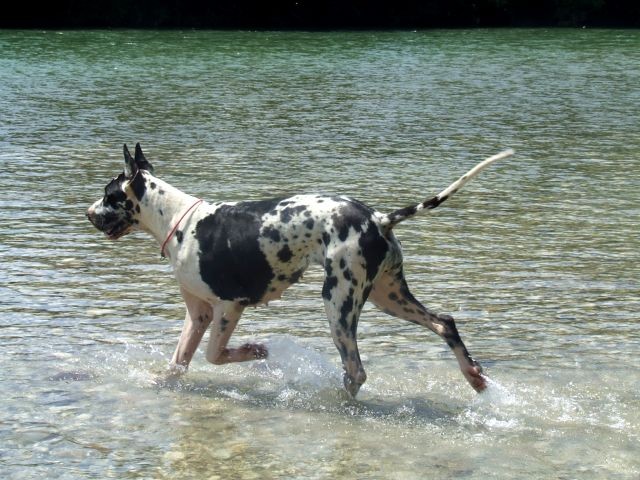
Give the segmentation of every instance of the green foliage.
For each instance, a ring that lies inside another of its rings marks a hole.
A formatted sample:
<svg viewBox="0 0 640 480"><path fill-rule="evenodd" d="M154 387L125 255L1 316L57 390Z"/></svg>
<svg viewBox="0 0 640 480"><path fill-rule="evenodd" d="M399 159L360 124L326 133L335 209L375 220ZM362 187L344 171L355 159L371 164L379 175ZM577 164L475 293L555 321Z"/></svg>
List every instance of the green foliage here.
<svg viewBox="0 0 640 480"><path fill-rule="evenodd" d="M5 10L0 18L0 27L131 27L154 28L298 28L320 29L335 28L416 28L449 27L536 26L609 26L640 27L640 1L636 0L398 0L378 2L363 0L240 0L228 1L206 0L141 0L134 2L127 0L66 0L42 3L25 0Z"/></svg>

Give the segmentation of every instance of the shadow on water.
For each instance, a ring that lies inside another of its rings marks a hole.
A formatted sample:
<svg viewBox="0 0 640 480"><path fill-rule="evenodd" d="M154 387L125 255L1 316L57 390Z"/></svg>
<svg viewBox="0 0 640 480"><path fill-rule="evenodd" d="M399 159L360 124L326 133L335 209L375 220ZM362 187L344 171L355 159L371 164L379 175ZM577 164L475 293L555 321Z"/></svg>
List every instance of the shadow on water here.
<svg viewBox="0 0 640 480"><path fill-rule="evenodd" d="M454 421L469 405L455 398L431 400L421 390L409 396L404 392L365 386L357 399L350 398L342 386L342 370L330 356L298 343L293 337L275 336L266 341L271 357L261 361L220 367L197 363L183 376L173 377L166 374L167 358L156 350L141 346L125 346L124 350L109 347L109 351L94 355L92 360L79 368L66 368L49 376L48 381L66 383L99 383L103 389L110 385L116 390L138 390L142 396L154 392L158 395L167 395L179 402L197 398L226 403L230 409L237 408L268 411L272 409L347 417L351 419L371 420L408 426L418 426L422 424L447 424Z"/></svg>
<svg viewBox="0 0 640 480"><path fill-rule="evenodd" d="M339 386L320 389L306 388L299 386L289 385L273 389L260 388L253 390L239 379L234 382L195 381L166 384L157 387L186 394L193 394L205 398L220 400L230 400L248 408L269 410L276 409L345 416L355 419L369 419L416 426L422 423L447 422L463 411L463 407L448 406L422 398L414 397L406 397L399 399L374 400L370 399L353 399Z"/></svg>

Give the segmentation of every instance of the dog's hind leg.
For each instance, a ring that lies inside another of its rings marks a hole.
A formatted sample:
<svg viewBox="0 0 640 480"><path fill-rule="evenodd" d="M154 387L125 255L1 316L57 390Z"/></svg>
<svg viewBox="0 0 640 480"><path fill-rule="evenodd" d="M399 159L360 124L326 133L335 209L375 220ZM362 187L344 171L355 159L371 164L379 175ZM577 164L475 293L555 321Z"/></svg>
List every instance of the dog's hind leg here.
<svg viewBox="0 0 640 480"><path fill-rule="evenodd" d="M354 275L352 270L342 261L343 266L340 270L328 259L325 266L326 276L322 292L326 314L329 321L333 341L340 354L345 373L343 379L344 385L349 394L354 398L366 380L366 374L362 364L357 345L357 327L360 314L371 286L352 280L356 278L367 278L364 273Z"/></svg>
<svg viewBox="0 0 640 480"><path fill-rule="evenodd" d="M375 282L369 298L375 305L386 313L405 320L424 326L428 328L445 340L455 355L463 374L472 387L479 392L487 387L486 379L482 374L482 367L470 355L458 332L453 318L449 315L435 314L422 305L410 292L401 269L395 273L385 272Z"/></svg>
<svg viewBox="0 0 640 480"><path fill-rule="evenodd" d="M238 303L229 302L225 302L215 306L209 341L207 346L206 355L207 360L212 363L217 365L236 362L240 362L265 358L269 355L265 345L248 343L236 348L228 348L227 345L232 334L245 308Z"/></svg>
<svg viewBox="0 0 640 480"><path fill-rule="evenodd" d="M213 311L212 306L208 303L191 294L183 289L182 294L187 310L183 327L177 347L173 355L170 366L171 370L175 373L179 373L186 370L198 346L212 319Z"/></svg>

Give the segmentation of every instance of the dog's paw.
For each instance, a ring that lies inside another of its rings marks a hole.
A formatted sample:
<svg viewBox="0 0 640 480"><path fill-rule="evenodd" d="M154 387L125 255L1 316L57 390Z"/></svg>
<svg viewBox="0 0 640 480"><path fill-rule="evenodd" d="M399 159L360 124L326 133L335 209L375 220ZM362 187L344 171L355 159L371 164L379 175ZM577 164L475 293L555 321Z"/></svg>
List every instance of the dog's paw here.
<svg viewBox="0 0 640 480"><path fill-rule="evenodd" d="M487 388L487 378L482 372L482 367L476 363L467 367L463 370L463 374L472 387L479 393L483 391Z"/></svg>
<svg viewBox="0 0 640 480"><path fill-rule="evenodd" d="M183 376L187 371L187 367L175 364L171 364L164 372L155 376L152 381L152 384L159 387L169 387L174 386L180 381Z"/></svg>
<svg viewBox="0 0 640 480"><path fill-rule="evenodd" d="M248 343L240 347L246 354L254 359L264 359L268 357L268 350L266 346L262 344L254 344Z"/></svg>

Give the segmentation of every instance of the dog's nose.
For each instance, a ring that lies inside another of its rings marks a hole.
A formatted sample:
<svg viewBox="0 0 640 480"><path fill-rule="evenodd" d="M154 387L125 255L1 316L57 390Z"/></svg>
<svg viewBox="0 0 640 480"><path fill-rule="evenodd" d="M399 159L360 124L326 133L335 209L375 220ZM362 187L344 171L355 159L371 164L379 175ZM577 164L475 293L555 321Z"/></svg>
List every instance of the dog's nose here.
<svg viewBox="0 0 640 480"><path fill-rule="evenodd" d="M86 216L89 221L95 226L99 228L99 225L97 224L98 218L95 214L95 210L91 206L86 212Z"/></svg>

